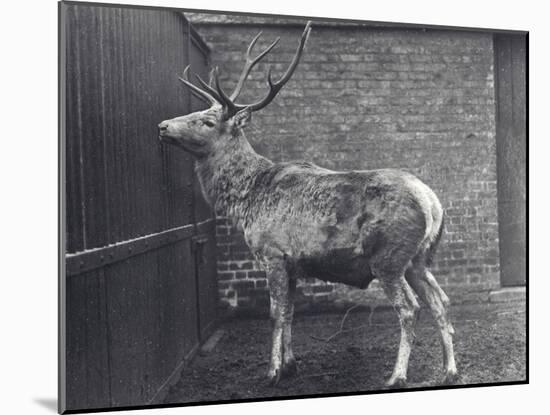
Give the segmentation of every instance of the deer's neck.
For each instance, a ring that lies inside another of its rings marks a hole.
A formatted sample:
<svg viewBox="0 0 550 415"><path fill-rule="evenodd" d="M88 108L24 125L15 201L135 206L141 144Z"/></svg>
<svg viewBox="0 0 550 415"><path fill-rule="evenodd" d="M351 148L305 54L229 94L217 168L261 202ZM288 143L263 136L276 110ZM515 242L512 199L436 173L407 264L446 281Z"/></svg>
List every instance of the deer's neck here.
<svg viewBox="0 0 550 415"><path fill-rule="evenodd" d="M204 195L217 214L228 216L238 223L245 217L249 205L250 191L258 174L270 167L274 163L255 152L241 131L237 136L231 139L229 145L226 145L221 149L196 162L196 170Z"/></svg>

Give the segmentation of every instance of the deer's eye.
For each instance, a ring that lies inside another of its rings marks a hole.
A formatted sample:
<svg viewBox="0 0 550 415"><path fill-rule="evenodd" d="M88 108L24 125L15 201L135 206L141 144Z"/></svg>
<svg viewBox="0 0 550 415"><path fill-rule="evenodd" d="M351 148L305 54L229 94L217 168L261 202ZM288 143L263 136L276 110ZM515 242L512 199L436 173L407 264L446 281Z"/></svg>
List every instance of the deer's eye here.
<svg viewBox="0 0 550 415"><path fill-rule="evenodd" d="M207 119L205 120L203 120L203 122L206 126L210 127L214 127L215 125L216 124L212 121Z"/></svg>

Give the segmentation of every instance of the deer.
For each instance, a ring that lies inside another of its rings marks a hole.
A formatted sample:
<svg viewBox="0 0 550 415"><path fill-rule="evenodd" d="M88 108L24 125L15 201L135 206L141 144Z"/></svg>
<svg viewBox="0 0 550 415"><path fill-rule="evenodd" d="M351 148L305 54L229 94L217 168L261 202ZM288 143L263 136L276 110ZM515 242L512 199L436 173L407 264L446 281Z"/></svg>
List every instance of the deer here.
<svg viewBox="0 0 550 415"><path fill-rule="evenodd" d="M306 161L274 162L256 152L246 138L244 131L251 121L251 115L269 105L295 72L311 31L311 22L307 22L292 60L283 75L274 82L270 67L267 71L267 94L256 102L245 104L237 101L248 76L257 63L277 45L279 37L257 56L252 58L252 51L262 31L249 44L243 69L233 91L229 94L221 87L218 67L212 69L208 83L196 74L198 86L190 81L188 65L179 80L208 105L207 109L163 121L158 126L160 141L180 148L193 156L196 174L204 197L216 212L228 217L243 231L245 240L253 256L266 275L270 301L270 318L272 322L271 354L267 376L269 384L276 385L284 378L296 374L297 366L291 343L291 335L297 279L312 277L364 289L376 278L397 314L400 327L400 340L393 372L385 384L387 388L401 388L407 386L407 370L420 306L417 297L427 306L438 329L443 353L443 384L454 384L458 379L453 346L454 330L448 315L450 301L429 269L444 229L444 212L440 201L431 189L413 174L395 169L333 171Z"/></svg>

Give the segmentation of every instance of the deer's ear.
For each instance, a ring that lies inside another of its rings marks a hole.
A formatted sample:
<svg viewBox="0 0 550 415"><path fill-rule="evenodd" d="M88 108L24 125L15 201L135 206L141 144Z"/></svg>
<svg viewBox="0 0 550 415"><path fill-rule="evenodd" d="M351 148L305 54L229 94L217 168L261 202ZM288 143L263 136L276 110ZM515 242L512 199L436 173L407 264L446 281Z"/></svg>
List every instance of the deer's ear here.
<svg viewBox="0 0 550 415"><path fill-rule="evenodd" d="M249 123L251 119L251 111L249 108L245 108L240 111L233 117L234 123L234 127L239 128L245 128Z"/></svg>

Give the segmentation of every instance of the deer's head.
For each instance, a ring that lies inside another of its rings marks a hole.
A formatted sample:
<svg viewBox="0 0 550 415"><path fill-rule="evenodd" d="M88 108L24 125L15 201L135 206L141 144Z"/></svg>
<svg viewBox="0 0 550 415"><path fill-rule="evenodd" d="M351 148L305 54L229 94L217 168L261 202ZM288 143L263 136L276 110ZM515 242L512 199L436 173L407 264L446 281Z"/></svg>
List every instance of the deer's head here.
<svg viewBox="0 0 550 415"><path fill-rule="evenodd" d="M198 82L202 88L191 83L188 77L189 65L185 70L180 80L210 106L208 109L161 122L158 126L159 130L159 139L164 142L178 146L198 157L205 156L217 148L223 148L227 141L238 135L239 131L249 123L252 113L261 109L268 105L291 77L298 64L311 29L311 22L308 22L301 37L297 50L289 66L283 76L276 83L272 80L270 67L267 73L267 82L269 89L265 97L252 104L241 104L236 101L250 72L257 63L275 47L279 40L277 39L261 53L253 59L251 55L252 49L260 36L261 32L253 39L248 48L245 64L234 91L228 96L221 86L217 68L211 72L210 79L208 83L196 75Z"/></svg>

